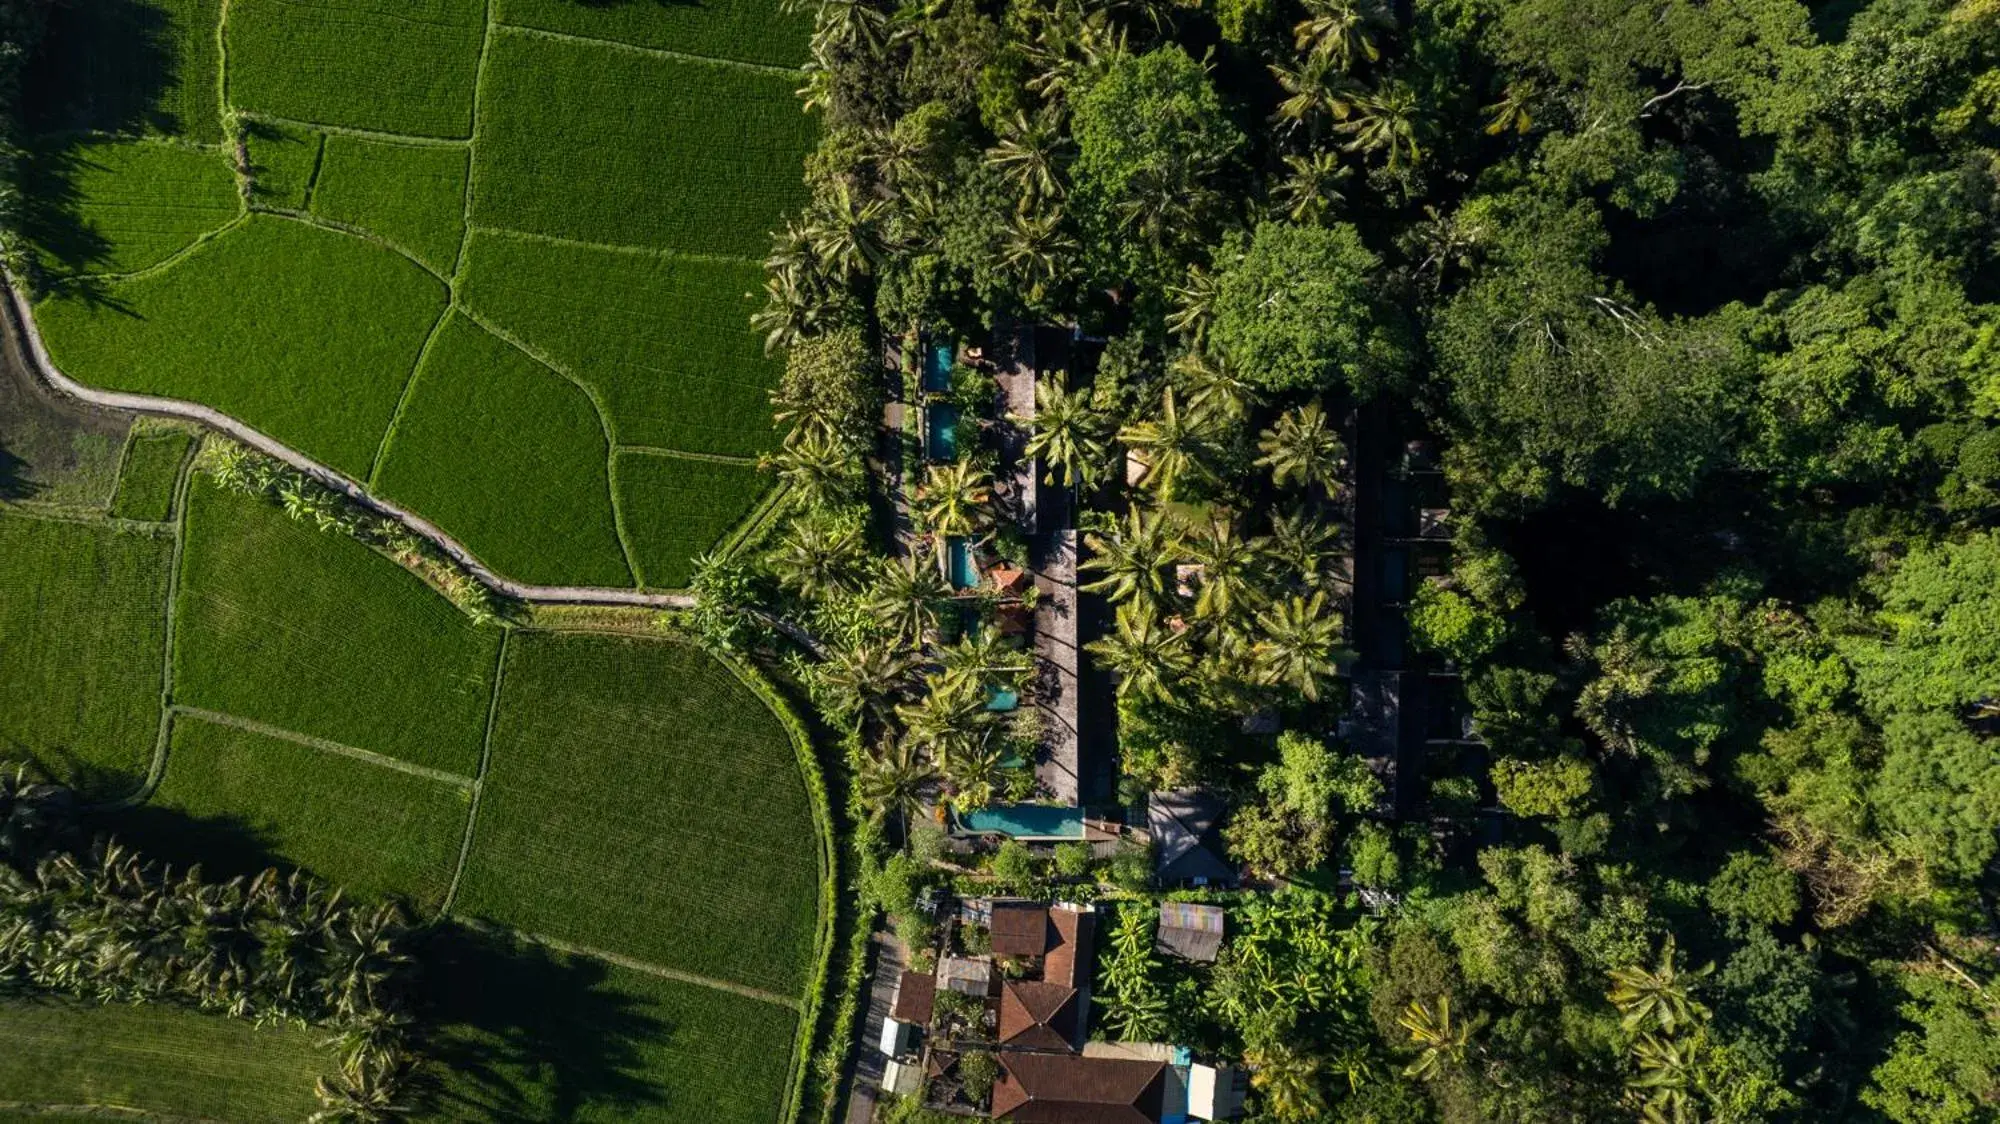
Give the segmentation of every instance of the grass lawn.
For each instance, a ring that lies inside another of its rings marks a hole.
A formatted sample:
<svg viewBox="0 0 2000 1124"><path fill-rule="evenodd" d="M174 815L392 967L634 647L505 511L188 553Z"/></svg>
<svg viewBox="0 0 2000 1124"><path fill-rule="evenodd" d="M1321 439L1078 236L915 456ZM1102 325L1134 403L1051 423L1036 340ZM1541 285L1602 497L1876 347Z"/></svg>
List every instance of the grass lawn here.
<svg viewBox="0 0 2000 1124"><path fill-rule="evenodd" d="M147 132L180 136L205 144L222 141L218 87L219 58L216 33L222 0L96 0L53 5L44 42L24 79L24 117L32 134L62 131Z"/></svg>
<svg viewBox="0 0 2000 1124"><path fill-rule="evenodd" d="M228 56L227 90L231 105L304 122L431 137L464 138L470 134L475 80L484 28L484 0L230 0L226 33Z"/></svg>
<svg viewBox="0 0 2000 1124"><path fill-rule="evenodd" d="M429 349L389 445L376 485L381 494L427 515L498 571L527 582L623 586L635 584L617 535L608 479L608 446L598 414L583 390L464 317L453 313Z"/></svg>
<svg viewBox="0 0 2000 1124"><path fill-rule="evenodd" d="M149 853L170 854L178 862L199 861L216 876L255 874L272 860L306 869L354 894L405 896L426 915L441 908L460 851L470 789L267 735L214 723L196 716L176 715L165 778L149 802L199 821L222 821L255 839L255 852L236 846L200 850L149 848Z"/></svg>
<svg viewBox="0 0 2000 1124"><path fill-rule="evenodd" d="M135 433L127 450L111 512L119 518L159 522L167 520L172 512L172 503L181 468L194 442L193 435L180 429Z"/></svg>
<svg viewBox="0 0 2000 1124"><path fill-rule="evenodd" d="M710 1124L770 1124L780 1118L796 1025L794 1013L776 1005L529 946L456 938L426 955L426 973L445 1031L436 1049L449 1067L434 1102L418 1113L424 1119L471 1122L501 1120L541 1122L662 1121Z"/></svg>
<svg viewBox="0 0 2000 1124"><path fill-rule="evenodd" d="M768 74L502 31L490 43L474 153L474 223L587 241L759 258L769 247L769 233L805 196L798 169L814 138L814 122L798 108L796 75Z"/></svg>
<svg viewBox="0 0 2000 1124"><path fill-rule="evenodd" d="M716 58L780 66L797 66L805 63L812 22L805 10L789 15L779 13L771 0L719 0L689 5L590 4L569 0L496 0L495 15L501 23Z"/></svg>
<svg viewBox="0 0 2000 1124"><path fill-rule="evenodd" d="M421 580L354 539L293 521L263 499L225 492L198 478L190 498L177 620L175 702L234 715L468 777L475 775L487 719L500 630L478 627Z"/></svg>
<svg viewBox="0 0 2000 1124"><path fill-rule="evenodd" d="M299 1121L319 1108L313 1082L338 1064L318 1043L324 1032L283 1026L258 1027L250 1021L159 1006L87 1006L65 1000L0 999L0 1101L68 1106L95 1105L145 1111L172 1118L204 1118L251 1124L264 1121Z"/></svg>
<svg viewBox="0 0 2000 1124"><path fill-rule="evenodd" d="M815 830L793 749L776 717L722 665L692 646L673 641L584 635L524 634L510 645L488 776L456 911L677 969L794 997L804 990L813 950L819 879Z"/></svg>
<svg viewBox="0 0 2000 1124"><path fill-rule="evenodd" d="M773 481L753 465L723 463L641 453L621 453L616 467L620 500L630 529L636 561L649 587L665 589L685 588L691 576L693 558L717 545L749 512Z"/></svg>
<svg viewBox="0 0 2000 1124"><path fill-rule="evenodd" d="M338 134L327 136L319 177L312 196L312 211L318 216L368 230L447 276L453 271L462 238L469 153L464 147L392 144Z"/></svg>
<svg viewBox="0 0 2000 1124"><path fill-rule="evenodd" d="M42 255L44 266L53 272L132 273L161 263L239 216L242 208L234 176L221 152L156 141L119 141L43 146L30 161L30 179L51 174L51 164L60 166L69 191L74 191L80 224L69 240L49 239Z"/></svg>
<svg viewBox="0 0 2000 1124"><path fill-rule="evenodd" d="M0 512L0 758L30 757L57 778L99 798L121 796L135 790L147 771L156 744L165 649L165 602L172 543L168 537Z"/></svg>
<svg viewBox="0 0 2000 1124"><path fill-rule="evenodd" d="M246 118L244 124L252 183L252 202L268 207L301 211L307 208L315 173L319 166L326 135L313 129Z"/></svg>
<svg viewBox="0 0 2000 1124"><path fill-rule="evenodd" d="M257 215L207 243L164 272L109 286L107 304L68 296L45 300L36 314L53 359L68 375L93 385L197 401L217 408L349 475L365 476L421 347L446 301L444 285L398 254L352 237L275 216Z"/></svg>
<svg viewBox="0 0 2000 1124"><path fill-rule="evenodd" d="M782 373L782 363L767 356L747 323L758 303L746 294L761 290L761 265L550 245L529 239L476 232L469 246L460 290L465 306L506 330L592 386L607 405L619 443L748 456L776 445L768 395Z"/></svg>

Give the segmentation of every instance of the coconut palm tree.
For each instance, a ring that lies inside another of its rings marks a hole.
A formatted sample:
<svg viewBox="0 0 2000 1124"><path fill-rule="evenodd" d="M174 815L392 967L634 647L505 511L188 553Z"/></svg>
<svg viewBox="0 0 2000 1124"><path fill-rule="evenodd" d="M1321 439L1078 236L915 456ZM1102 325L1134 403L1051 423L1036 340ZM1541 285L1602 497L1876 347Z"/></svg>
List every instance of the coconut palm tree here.
<svg viewBox="0 0 2000 1124"><path fill-rule="evenodd" d="M1327 1108L1321 1077L1322 1061L1283 1042L1272 1042L1259 1045L1246 1053L1246 1062L1251 1066L1251 1084L1260 1094L1271 1117L1282 1124L1304 1124L1322 1119Z"/></svg>
<svg viewBox="0 0 2000 1124"><path fill-rule="evenodd" d="M979 741L953 756L945 771L945 777L953 792L952 803L961 813L973 811L991 804L1005 782L1004 756L1000 748L989 741Z"/></svg>
<svg viewBox="0 0 2000 1124"><path fill-rule="evenodd" d="M1336 126L1336 130L1350 138L1344 147L1346 151L1382 156L1386 167L1393 171L1414 165L1422 158L1424 138L1428 130L1428 115L1415 90L1405 83L1395 82L1386 85L1357 103L1354 116Z"/></svg>
<svg viewBox="0 0 2000 1124"><path fill-rule="evenodd" d="M1092 405L1086 392L1068 390L1065 373L1059 372L1038 382L1035 388L1036 414L1031 418L1009 415L1014 423L1033 427L1024 452L1031 458L1039 458L1047 467L1045 483L1094 485L1109 458L1108 427L1102 414Z"/></svg>
<svg viewBox="0 0 2000 1124"><path fill-rule="evenodd" d="M1307 155L1286 155L1283 160L1289 172L1273 191L1277 212L1294 224L1310 225L1322 222L1345 202L1341 185L1352 175L1352 168L1341 163L1333 151L1317 150Z"/></svg>
<svg viewBox="0 0 2000 1124"><path fill-rule="evenodd" d="M1308 18L1298 23L1294 30L1296 48L1326 58L1344 72L1350 71L1365 62L1374 62L1381 58L1376 36L1389 24L1387 13L1370 0L1306 0Z"/></svg>
<svg viewBox="0 0 2000 1124"><path fill-rule="evenodd" d="M834 181L829 191L817 197L807 216L803 233L815 256L844 284L873 271L887 253L880 227L886 217L887 203L884 199L864 196L843 179Z"/></svg>
<svg viewBox="0 0 2000 1124"><path fill-rule="evenodd" d="M938 606L951 597L951 589L930 559L911 554L898 559L882 559L874 581L864 595L864 605L868 612L891 627L904 642L919 642L937 628Z"/></svg>
<svg viewBox="0 0 2000 1124"><path fill-rule="evenodd" d="M1306 56L1295 65L1271 65L1268 69L1286 94L1273 115L1273 120L1288 133L1304 128L1309 137L1320 137L1327 126L1347 121L1366 98L1363 88L1346 74L1342 67L1330 57L1315 53Z"/></svg>
<svg viewBox="0 0 2000 1124"><path fill-rule="evenodd" d="M1195 605L1196 616L1206 620L1223 620L1257 604L1262 596L1262 576L1266 561L1267 540L1260 537L1246 538L1235 521L1225 517L1215 517L1196 525L1185 538L1185 547L1190 557L1203 568Z"/></svg>
<svg viewBox="0 0 2000 1124"><path fill-rule="evenodd" d="M1190 351L1175 361L1172 371L1176 384L1185 395L1189 414L1197 426L1205 430L1223 428L1239 421L1258 400L1258 390L1227 361L1199 351Z"/></svg>
<svg viewBox="0 0 2000 1124"><path fill-rule="evenodd" d="M819 0L811 48L816 54L839 48L870 56L879 55L887 41L888 15L865 0Z"/></svg>
<svg viewBox="0 0 2000 1124"><path fill-rule="evenodd" d="M939 537L941 550L943 538L969 536L990 525L992 518L989 502L991 497L991 475L968 461L960 460L947 465L932 465L927 467L924 479L913 497L913 506L925 525Z"/></svg>
<svg viewBox="0 0 2000 1124"><path fill-rule="evenodd" d="M1343 623L1337 613L1328 611L1326 594L1316 591L1308 596L1296 596L1277 602L1256 619L1262 637L1254 646L1256 662L1268 683L1289 687L1315 703L1324 684L1338 675L1342 661L1349 656L1342 644Z"/></svg>
<svg viewBox="0 0 2000 1124"><path fill-rule="evenodd" d="M1002 126L998 143L986 152L985 161L1016 187L1019 194L1018 208L1025 213L1061 199L1065 192L1061 170L1070 146L1057 107L1045 105L1032 115L1019 110Z"/></svg>
<svg viewBox="0 0 2000 1124"><path fill-rule="evenodd" d="M962 634L954 644L945 647L938 653L943 675L969 679L982 685L997 683L1017 688L1033 666L1032 659L1027 653L1012 645L997 629L985 628L974 634Z"/></svg>
<svg viewBox="0 0 2000 1124"><path fill-rule="evenodd" d="M1172 588L1171 568L1181 545L1177 526L1161 510L1134 509L1112 535L1087 532L1084 540L1094 555L1082 564L1082 569L1101 573L1105 576L1082 587L1087 591L1103 592L1116 604L1136 601L1150 607L1165 603Z"/></svg>
<svg viewBox="0 0 2000 1124"><path fill-rule="evenodd" d="M1645 1033L1634 1042L1631 1050L1640 1072L1627 1082L1627 1087L1640 1102L1640 1118L1647 1124L1699 1124L1701 1117L1691 1093L1699 1087L1694 1050L1678 1040Z"/></svg>
<svg viewBox="0 0 2000 1124"><path fill-rule="evenodd" d="M1168 387L1164 393L1160 412L1128 425L1119 431L1117 438L1147 466L1143 482L1165 499L1178 495L1180 483L1206 476L1208 471L1205 461L1211 427L1194 412L1184 412L1178 407L1174 388Z"/></svg>
<svg viewBox="0 0 2000 1124"><path fill-rule="evenodd" d="M1218 275L1197 264L1191 264L1186 278L1181 284L1169 286L1168 291L1175 307L1165 320L1169 330L1182 337L1198 352L1205 343L1213 317L1214 303L1218 293Z"/></svg>
<svg viewBox="0 0 2000 1124"><path fill-rule="evenodd" d="M862 477L862 466L852 451L822 427L805 427L791 431L780 449L761 458L760 466L773 473L786 485L794 489L810 508L835 507L849 498L856 490Z"/></svg>
<svg viewBox="0 0 2000 1124"><path fill-rule="evenodd" d="M1532 111L1539 92L1532 80L1522 80L1507 84L1499 100L1482 108L1490 119L1484 130L1489 135L1502 135L1506 133L1526 134L1533 126Z"/></svg>
<svg viewBox="0 0 2000 1124"><path fill-rule="evenodd" d="M764 349L767 354L792 345L817 331L822 324L827 304L824 295L803 270L788 269L771 271L765 279L765 305L751 317L751 329L765 334Z"/></svg>
<svg viewBox="0 0 2000 1124"><path fill-rule="evenodd" d="M1119 677L1117 691L1121 698L1129 694L1166 700L1171 698L1173 683L1191 664L1184 634L1166 626L1151 607L1137 601L1119 606L1115 628L1105 637L1086 645L1086 649Z"/></svg>
<svg viewBox="0 0 2000 1124"><path fill-rule="evenodd" d="M921 755L915 742L909 739L888 739L878 746L863 764L857 779L857 791L865 806L878 813L899 818L906 837L910 819L922 810L924 794L938 779L938 773Z"/></svg>
<svg viewBox="0 0 2000 1124"><path fill-rule="evenodd" d="M854 583L856 569L864 554L860 528L853 523L820 518L794 521L786 535L767 557L768 567L781 586L810 601L834 592L850 590Z"/></svg>
<svg viewBox="0 0 2000 1124"><path fill-rule="evenodd" d="M929 690L915 702L897 707L896 714L905 725L905 736L918 748L927 752L940 771L950 775L957 761L983 744L997 722L997 716L987 709L985 693L977 683L955 677L935 676L929 682Z"/></svg>
<svg viewBox="0 0 2000 1124"><path fill-rule="evenodd" d="M1288 570L1300 586L1310 590L1329 588L1342 584L1332 564L1340 557L1343 535L1339 526L1328 522L1307 509L1299 508L1273 517L1269 551L1271 558Z"/></svg>
<svg viewBox="0 0 2000 1124"><path fill-rule="evenodd" d="M1271 470L1274 483L1281 488L1295 485L1316 486L1332 491L1346 465L1345 448L1341 435L1329 422L1319 403L1314 400L1284 413L1271 428L1266 429L1260 437L1259 448L1263 455L1254 463Z"/></svg>
<svg viewBox="0 0 2000 1124"><path fill-rule="evenodd" d="M1447 1067L1462 1064L1468 1051L1472 1026L1462 1023L1454 1024L1450 994L1440 994L1434 1005L1413 998L1396 1021L1411 1035L1411 1043L1420 1050L1419 1057L1404 1070L1405 1075L1420 1078L1432 1075Z"/></svg>
<svg viewBox="0 0 2000 1124"><path fill-rule="evenodd" d="M1035 214L1018 212L1011 216L1001 239L1001 261L1014 276L1029 304L1040 305L1066 281L1070 261L1079 246L1063 225L1064 217L1060 209L1053 207Z"/></svg>
<svg viewBox="0 0 2000 1124"><path fill-rule="evenodd" d="M837 715L872 713L878 717L885 717L906 687L915 662L900 647L885 643L865 642L834 650L829 659L820 668L818 683Z"/></svg>
<svg viewBox="0 0 2000 1124"><path fill-rule="evenodd" d="M1707 1008L1692 998L1675 962L1675 940L1669 933L1662 947L1657 964L1651 971L1637 964L1610 971L1613 987L1607 997L1621 1013L1621 1026L1628 1032L1654 1027L1668 1036L1708 1015ZM1693 973L1697 978L1709 974L1713 969L1712 963Z"/></svg>

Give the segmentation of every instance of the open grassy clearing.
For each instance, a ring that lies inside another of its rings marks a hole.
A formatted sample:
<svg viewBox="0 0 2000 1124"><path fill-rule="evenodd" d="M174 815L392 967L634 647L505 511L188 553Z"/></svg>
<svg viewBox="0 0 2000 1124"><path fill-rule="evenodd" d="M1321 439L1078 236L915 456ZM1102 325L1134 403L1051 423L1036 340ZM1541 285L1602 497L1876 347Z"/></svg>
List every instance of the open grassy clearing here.
<svg viewBox="0 0 2000 1124"><path fill-rule="evenodd" d="M464 203L469 154L464 147L402 145L337 134L327 137L319 177L311 200L314 214L364 229L407 251L443 275L452 273L463 235Z"/></svg>
<svg viewBox="0 0 2000 1124"><path fill-rule="evenodd" d="M534 947L473 947L427 961L427 973L447 1029L437 1049L450 1067L435 1100L420 1116L443 1121L700 1121L704 1124L769 1124L780 1117L796 1024L794 1013L773 1004Z"/></svg>
<svg viewBox="0 0 2000 1124"><path fill-rule="evenodd" d="M618 538L608 479L608 445L598 413L583 390L455 312L449 317L429 349L390 442L375 486L383 495L427 515L496 570L530 582L623 586L635 584ZM533 427L523 427L521 418L535 418Z"/></svg>
<svg viewBox="0 0 2000 1124"><path fill-rule="evenodd" d="M624 451L618 457L617 476L620 501L631 535L635 560L650 588L683 589L691 578L692 558L715 547L750 511L772 482L753 465L703 461Z"/></svg>
<svg viewBox="0 0 2000 1124"><path fill-rule="evenodd" d="M501 30L492 38L474 148L473 222L589 242L667 248L699 253L756 256L768 249L768 232L804 197L797 170L815 129L794 95L797 77L673 59Z"/></svg>
<svg viewBox="0 0 2000 1124"><path fill-rule="evenodd" d="M143 1110L175 1118L208 1118L235 1122L298 1121L318 1109L314 1080L337 1065L332 1053L318 1044L324 1032L285 1026L259 1027L248 1021L166 1007L88 1006L69 1001L35 1002L11 998L0 1002L0 1101L73 1106L91 1104Z"/></svg>
<svg viewBox="0 0 2000 1124"><path fill-rule="evenodd" d="M242 208L234 176L219 153L209 150L155 141L118 141L46 147L31 160L45 176L50 161L62 163L82 223L67 244L44 246L43 266L60 272L133 273L161 263L239 216Z"/></svg>
<svg viewBox="0 0 2000 1124"><path fill-rule="evenodd" d="M111 512L118 518L159 522L167 520L172 512L172 503L181 468L194 442L193 434L180 429L135 433L127 450Z"/></svg>
<svg viewBox="0 0 2000 1124"><path fill-rule="evenodd" d="M432 137L463 138L470 135L476 71L484 30L485 0L231 0L225 37L228 51L228 96L233 106L307 122Z"/></svg>
<svg viewBox="0 0 2000 1124"><path fill-rule="evenodd" d="M473 848L456 911L680 970L789 996L804 991L814 944L818 878L816 832L793 749L779 720L719 662L683 642L589 635L525 634L511 645Z"/></svg>
<svg viewBox="0 0 2000 1124"><path fill-rule="evenodd" d="M35 313L52 357L67 374L94 385L197 401L213 406L350 475L365 476L425 337L445 305L445 287L402 256L358 239L275 216L257 215L204 245L164 272L109 286L106 304L72 295L45 300Z"/></svg>
<svg viewBox="0 0 2000 1124"><path fill-rule="evenodd" d="M219 60L216 33L222 0L92 0L53 6L45 41L25 77L24 117L33 133L94 131L108 133L149 132L183 137L204 144L223 140L217 91Z"/></svg>
<svg viewBox="0 0 2000 1124"><path fill-rule="evenodd" d="M757 263L717 261L556 245L527 238L476 231L468 246L460 288L462 301L479 317L498 325L594 388L607 407L619 443L747 456L775 445L768 395L783 371L780 363L764 355L758 338L746 328L763 275Z"/></svg>
<svg viewBox="0 0 2000 1124"><path fill-rule="evenodd" d="M315 173L320 163L325 133L296 125L253 119L245 119L246 147L253 186L251 198L253 202L271 208L303 210L307 207Z"/></svg>
<svg viewBox="0 0 2000 1124"><path fill-rule="evenodd" d="M167 536L0 512L0 756L32 759L57 778L97 797L121 796L137 789L146 772L157 738L165 645L165 602L172 542Z"/></svg>
<svg viewBox="0 0 2000 1124"><path fill-rule="evenodd" d="M568 0L495 0L495 18L500 23L709 57L778 66L799 66L806 60L812 21L804 13L782 14L768 0L713 0L698 4L589 4Z"/></svg>
<svg viewBox="0 0 2000 1124"><path fill-rule="evenodd" d="M253 874L269 859L303 868L355 894L404 896L426 914L442 906L460 850L470 789L260 733L219 724L188 714L174 717L167 771L148 805L172 810L198 821L224 821L255 840L254 852L237 845L175 850L176 862L199 861L215 875Z"/></svg>
<svg viewBox="0 0 2000 1124"><path fill-rule="evenodd" d="M421 580L354 539L293 521L261 498L228 493L198 478L190 495L177 621L175 699L182 704L219 711L466 777L476 773L501 635L497 628L479 628Z"/></svg>

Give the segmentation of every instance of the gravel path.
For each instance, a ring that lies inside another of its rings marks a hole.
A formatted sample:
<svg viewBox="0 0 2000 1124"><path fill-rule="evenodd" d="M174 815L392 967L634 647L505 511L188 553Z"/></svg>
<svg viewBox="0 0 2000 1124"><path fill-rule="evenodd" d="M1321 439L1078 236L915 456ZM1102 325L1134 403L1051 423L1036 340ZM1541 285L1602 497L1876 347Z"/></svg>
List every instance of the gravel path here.
<svg viewBox="0 0 2000 1124"><path fill-rule="evenodd" d="M93 406L197 422L280 461L377 514L394 521L437 547L484 585L512 599L530 603L687 608L695 603L691 595L597 587L529 585L508 580L487 568L465 546L422 517L369 493L361 484L229 416L211 408L179 400L91 388L64 375L51 361L25 298L10 277L5 280L12 327L25 342L30 365L39 377L58 393Z"/></svg>

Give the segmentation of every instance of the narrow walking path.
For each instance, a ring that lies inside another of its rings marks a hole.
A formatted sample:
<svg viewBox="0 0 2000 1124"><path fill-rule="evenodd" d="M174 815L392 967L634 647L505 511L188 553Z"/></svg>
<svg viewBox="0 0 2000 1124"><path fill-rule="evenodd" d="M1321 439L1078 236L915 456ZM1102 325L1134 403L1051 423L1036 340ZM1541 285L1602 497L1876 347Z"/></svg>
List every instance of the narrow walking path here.
<svg viewBox="0 0 2000 1124"><path fill-rule="evenodd" d="M25 352L37 377L62 395L96 407L196 422L280 461L374 513L402 525L405 529L435 546L482 584L511 599L529 603L686 608L695 604L692 595L599 587L530 585L503 578L485 565L462 544L421 516L373 495L360 483L228 415L207 406L174 399L91 388L64 375L51 360L26 300L10 275L6 275L7 305L12 327L26 344Z"/></svg>

